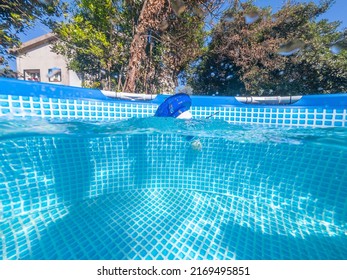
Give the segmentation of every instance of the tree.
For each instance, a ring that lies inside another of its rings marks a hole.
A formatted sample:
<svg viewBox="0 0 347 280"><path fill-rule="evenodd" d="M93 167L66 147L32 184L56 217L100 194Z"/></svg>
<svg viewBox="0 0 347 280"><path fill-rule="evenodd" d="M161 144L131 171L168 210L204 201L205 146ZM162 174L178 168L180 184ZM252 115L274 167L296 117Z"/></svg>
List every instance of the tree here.
<svg viewBox="0 0 347 280"><path fill-rule="evenodd" d="M84 73L97 81L103 81L97 85L107 89L115 88L111 81L114 77L118 77L117 90L132 91L154 93L161 91L168 91L172 92L177 84L177 77L179 72L186 68L189 62L201 54L205 38L204 21L207 11L211 12L222 1L202 0L171 1L167 0L76 0L77 4L73 10L71 19L64 23L57 24L53 29L59 39L55 46L54 51L68 57L68 66L77 72ZM108 82L104 83L106 77Z"/></svg>
<svg viewBox="0 0 347 280"><path fill-rule="evenodd" d="M156 82L158 89L172 91L177 84L177 79L178 73L184 70L190 61L201 55L205 37L204 26L204 21L207 15L212 13L224 1L200 0L188 0L184 1L172 0L144 0L138 19L130 49L130 56L127 71L127 77L124 90L129 92L133 92L141 88L141 85L149 84L146 78L150 75L150 80L157 76ZM153 57L153 50L157 54Z"/></svg>
<svg viewBox="0 0 347 280"><path fill-rule="evenodd" d="M178 83L178 76L194 58L201 55L205 38L204 23L203 19L197 15L193 8L191 11L187 10L178 16L175 13L166 15L166 18L162 18L161 21L157 21L147 28L146 33L137 37L141 45L136 44L136 33L132 43L133 47L130 52L130 56L128 66L127 79L124 90L128 91L163 92L173 92Z"/></svg>
<svg viewBox="0 0 347 280"><path fill-rule="evenodd" d="M0 0L0 27L1 25L0 34L0 65L8 65L7 59L11 57L10 50L15 47L19 47L21 43L17 34L26 30L37 20L46 23L46 16L59 16L64 6L59 4L59 0L44 1L40 0Z"/></svg>
<svg viewBox="0 0 347 280"><path fill-rule="evenodd" d="M211 95L215 94L224 95L237 95L243 92L245 92L244 85L240 80L237 74L239 70L229 58L220 56L211 52L210 49L214 49L210 44L209 48L203 56L193 63L190 66L183 77L188 84L193 88L195 94L206 95Z"/></svg>
<svg viewBox="0 0 347 280"><path fill-rule="evenodd" d="M9 66L7 66L1 69L0 70L0 77L13 78L17 78L17 76L16 72L14 72L11 68L10 70Z"/></svg>
<svg viewBox="0 0 347 280"><path fill-rule="evenodd" d="M346 50L334 55L330 49L332 43L338 41L344 33L336 31L340 23L323 20L316 22L315 19L329 8L333 1L327 0L318 5L313 3L293 4L289 1L276 13L272 14L269 8L258 8L250 1L241 4L236 1L234 6L225 12L220 22L212 32L212 38L209 51L209 57L217 56L219 61L228 60L235 70L235 74L244 85L248 94L284 95L295 94L304 94L324 92L339 92L347 90L347 54Z"/></svg>
<svg viewBox="0 0 347 280"><path fill-rule="evenodd" d="M127 53L126 49L129 43L129 34L128 27L124 23L120 5L122 1L102 0L80 0L76 1L76 8L73 9L71 18L66 22L57 23L53 28L53 31L57 36L59 40L54 44L53 51L63 55L67 58L68 67L78 73L82 74L85 86L98 87L110 90L115 82L115 77L119 77L120 84L122 75L124 71L124 64L127 59Z"/></svg>

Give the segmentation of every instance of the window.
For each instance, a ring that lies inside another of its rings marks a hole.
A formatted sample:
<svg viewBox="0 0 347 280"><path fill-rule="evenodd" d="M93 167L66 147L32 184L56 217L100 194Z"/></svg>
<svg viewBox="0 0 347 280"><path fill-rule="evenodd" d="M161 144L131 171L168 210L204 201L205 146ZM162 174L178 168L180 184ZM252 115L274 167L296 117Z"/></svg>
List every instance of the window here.
<svg viewBox="0 0 347 280"><path fill-rule="evenodd" d="M61 69L56 67L52 68L51 67L48 71L48 75L47 75L49 79L49 82L61 82L62 78L61 80Z"/></svg>
<svg viewBox="0 0 347 280"><path fill-rule="evenodd" d="M40 70L38 69L27 69L29 70L24 70L24 80L33 81L41 81L40 76Z"/></svg>

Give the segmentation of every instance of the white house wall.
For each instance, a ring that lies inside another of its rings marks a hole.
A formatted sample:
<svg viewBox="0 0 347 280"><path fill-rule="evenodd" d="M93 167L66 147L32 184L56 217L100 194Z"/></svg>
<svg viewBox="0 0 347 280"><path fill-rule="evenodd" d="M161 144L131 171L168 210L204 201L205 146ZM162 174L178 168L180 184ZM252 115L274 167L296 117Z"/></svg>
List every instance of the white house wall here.
<svg viewBox="0 0 347 280"><path fill-rule="evenodd" d="M81 86L81 82L77 75L74 71L68 70L64 57L55 53L51 51L51 45L48 43L44 43L37 47L29 50L24 54L17 55L17 71L24 75L24 70L36 69L40 69L40 76L41 82L49 82L48 74L48 70L55 67L60 68L62 77L61 82L51 82L49 83L78 86Z"/></svg>
<svg viewBox="0 0 347 280"><path fill-rule="evenodd" d="M81 81L76 72L72 71L73 70L68 70L69 76L69 84L70 86L74 86L81 87Z"/></svg>

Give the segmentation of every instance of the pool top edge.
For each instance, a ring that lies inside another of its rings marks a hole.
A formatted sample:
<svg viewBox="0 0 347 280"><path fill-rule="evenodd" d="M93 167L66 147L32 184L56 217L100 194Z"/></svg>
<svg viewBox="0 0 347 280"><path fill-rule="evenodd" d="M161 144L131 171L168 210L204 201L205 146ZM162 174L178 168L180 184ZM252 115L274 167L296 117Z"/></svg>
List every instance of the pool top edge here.
<svg viewBox="0 0 347 280"><path fill-rule="evenodd" d="M154 99L146 100L141 100L129 98L128 100L117 98L120 94L114 93L116 98L107 96L100 90L96 89L84 88L53 84L47 83L26 81L7 78L0 78L0 95L29 96L33 97L50 98L68 99L91 100L103 102L110 102L154 105L156 106L162 103L169 95L167 94L157 94ZM288 104L280 104L282 98L274 96L268 98L272 99L271 104L253 103L248 102L248 98L242 98L246 102L241 102L241 98L230 96L212 96L192 95L192 105L206 107L256 107L294 107L299 108L303 107L328 108L347 108L347 93L338 93L334 94L320 94L297 96L293 101ZM257 98L255 97L249 97L250 100ZM291 98L289 97L281 97L284 98Z"/></svg>

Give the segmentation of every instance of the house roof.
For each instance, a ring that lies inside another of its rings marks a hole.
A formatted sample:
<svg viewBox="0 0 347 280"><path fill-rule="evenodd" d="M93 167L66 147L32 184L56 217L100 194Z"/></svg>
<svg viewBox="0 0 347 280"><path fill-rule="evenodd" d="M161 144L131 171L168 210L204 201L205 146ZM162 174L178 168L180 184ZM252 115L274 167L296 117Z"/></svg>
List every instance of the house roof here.
<svg viewBox="0 0 347 280"><path fill-rule="evenodd" d="M26 42L22 43L20 47L12 49L11 52L16 55L18 54L22 54L28 52L28 51L37 47L45 44L49 42L54 41L57 39L56 35L51 32L35 38Z"/></svg>

